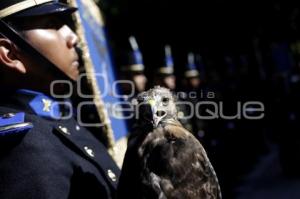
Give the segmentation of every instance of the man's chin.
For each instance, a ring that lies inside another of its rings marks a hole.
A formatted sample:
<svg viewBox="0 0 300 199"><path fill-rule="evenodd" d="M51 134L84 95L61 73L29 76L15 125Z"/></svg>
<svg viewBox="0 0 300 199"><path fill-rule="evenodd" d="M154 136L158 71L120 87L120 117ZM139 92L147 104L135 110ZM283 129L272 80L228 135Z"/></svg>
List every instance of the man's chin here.
<svg viewBox="0 0 300 199"><path fill-rule="evenodd" d="M79 73L80 74L78 69L74 69L76 70L73 70L71 74L67 76L72 80L75 81L77 81L79 77Z"/></svg>

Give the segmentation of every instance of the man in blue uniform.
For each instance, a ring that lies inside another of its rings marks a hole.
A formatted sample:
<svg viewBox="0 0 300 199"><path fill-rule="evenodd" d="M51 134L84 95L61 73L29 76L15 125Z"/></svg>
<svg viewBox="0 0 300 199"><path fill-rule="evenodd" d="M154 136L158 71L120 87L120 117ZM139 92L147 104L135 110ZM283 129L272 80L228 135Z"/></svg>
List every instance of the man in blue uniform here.
<svg viewBox="0 0 300 199"><path fill-rule="evenodd" d="M163 66L158 68L157 74L154 78L154 85L159 85L167 88L171 90L171 91L175 91L176 87L176 77L174 74L174 63L170 45L166 45L165 48L165 56Z"/></svg>
<svg viewBox="0 0 300 199"><path fill-rule="evenodd" d="M127 84L123 85L123 91L125 95L129 95L132 98L136 97L137 95L138 94L146 90L147 78L145 75L145 68L142 54L137 42L134 36L130 36L129 39L130 46L130 50L125 50L126 52L121 57L122 61L121 74L121 79L131 81L132 85Z"/></svg>
<svg viewBox="0 0 300 199"><path fill-rule="evenodd" d="M0 5L0 87L1 91L0 108L0 198L35 198L39 199L90 198L115 198L115 190L118 182L119 170L105 148L95 136L79 125L72 116L71 107L66 99L59 100L50 96L50 83L58 79L75 81L79 75L78 66L79 68L78 56L75 49L77 42L77 37L64 20L77 9L53 0L1 0ZM65 90L64 85L55 87L54 92L64 94Z"/></svg>

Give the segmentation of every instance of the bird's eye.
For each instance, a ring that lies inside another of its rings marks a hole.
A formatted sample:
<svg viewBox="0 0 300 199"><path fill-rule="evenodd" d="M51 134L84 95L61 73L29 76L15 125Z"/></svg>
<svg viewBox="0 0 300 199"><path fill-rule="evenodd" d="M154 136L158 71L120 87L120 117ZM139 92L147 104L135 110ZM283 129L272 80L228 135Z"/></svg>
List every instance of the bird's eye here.
<svg viewBox="0 0 300 199"><path fill-rule="evenodd" d="M169 101L169 98L165 97L163 97L162 100L163 105L166 105L164 106L168 105Z"/></svg>

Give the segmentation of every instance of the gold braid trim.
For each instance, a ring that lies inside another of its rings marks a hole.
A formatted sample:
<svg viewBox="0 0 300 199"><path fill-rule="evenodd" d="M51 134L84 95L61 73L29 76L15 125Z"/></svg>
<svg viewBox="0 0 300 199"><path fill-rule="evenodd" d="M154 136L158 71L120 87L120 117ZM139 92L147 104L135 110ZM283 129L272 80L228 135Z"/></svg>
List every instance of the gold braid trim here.
<svg viewBox="0 0 300 199"><path fill-rule="evenodd" d="M34 7L41 4L47 3L52 1L54 0L25 0L27 1L23 1L10 6L4 9L0 10L0 19L16 13L32 7Z"/></svg>
<svg viewBox="0 0 300 199"><path fill-rule="evenodd" d="M102 123L104 124L103 127L103 131L105 134L107 138L108 142L108 150L110 154L114 159L115 156L115 151L114 147L115 145L115 141L110 119L103 100L102 99L100 95L101 92L96 81L96 77L94 75L95 73L92 61L91 60L89 50L87 46L87 44L84 34L85 36L84 28L82 27L82 23L80 17L79 12L75 12L74 15L74 22L77 34L79 38L79 44L83 52L83 56L82 59L83 59L86 72L88 81L92 88L94 98L93 101L95 104L98 113ZM77 0L68 0L69 5L70 5L74 7L78 7L76 1ZM98 13L97 14L101 17L101 16L98 9ZM86 1L92 1L90 0L84 0L86 4ZM96 20L102 20L101 18L99 19ZM94 5L94 2L90 2L93 3Z"/></svg>

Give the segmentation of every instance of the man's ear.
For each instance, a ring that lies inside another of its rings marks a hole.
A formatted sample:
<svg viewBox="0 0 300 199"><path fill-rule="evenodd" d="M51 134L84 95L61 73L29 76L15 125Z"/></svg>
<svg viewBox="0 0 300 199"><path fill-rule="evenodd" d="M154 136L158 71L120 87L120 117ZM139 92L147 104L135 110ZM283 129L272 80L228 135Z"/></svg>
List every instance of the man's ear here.
<svg viewBox="0 0 300 199"><path fill-rule="evenodd" d="M23 74L27 73L26 72L26 69L23 63L18 59L16 55L17 51L17 47L8 39L2 38L0 38L0 64L6 66L10 69L15 70Z"/></svg>

